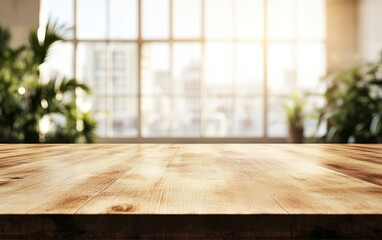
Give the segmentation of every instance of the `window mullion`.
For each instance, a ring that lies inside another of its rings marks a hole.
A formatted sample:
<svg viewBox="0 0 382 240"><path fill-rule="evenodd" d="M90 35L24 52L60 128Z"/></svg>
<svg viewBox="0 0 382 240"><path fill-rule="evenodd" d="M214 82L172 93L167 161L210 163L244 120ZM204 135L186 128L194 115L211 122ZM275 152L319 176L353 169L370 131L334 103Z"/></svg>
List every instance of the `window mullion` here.
<svg viewBox="0 0 382 240"><path fill-rule="evenodd" d="M237 46L236 29L236 0L232 0L232 12L233 10L232 17L232 22L233 20L232 29L232 40L231 44L232 56L232 82L233 86L232 88L234 92L233 93L233 98L231 104L233 104L232 109L233 119L233 123L234 125L232 129L233 129L233 133L235 136L238 131L236 121L240 119L238 119L237 104L237 97L238 99L237 92L237 84L236 73L237 69L236 58L237 57L236 50Z"/></svg>
<svg viewBox="0 0 382 240"><path fill-rule="evenodd" d="M74 2L73 8L74 12L73 17L74 17L73 22L74 22L73 33L73 46L74 50L73 55L74 59L73 60L73 75L76 80L77 78L77 46L78 42L77 37L77 0L73 0Z"/></svg>
<svg viewBox="0 0 382 240"><path fill-rule="evenodd" d="M138 80L137 88L138 92L138 107L137 105L138 114L137 118L139 119L135 122L137 122L138 138L140 139L142 136L141 128L142 124L142 116L141 111L142 113L141 106L142 98L142 94L141 85L142 87L141 80L141 68L142 48L142 22L141 24L142 18L142 0L137 0L138 2L138 37L137 46L138 50L137 57L137 73L138 77L137 82Z"/></svg>
<svg viewBox="0 0 382 240"><path fill-rule="evenodd" d="M200 41L201 41L200 63L200 73L199 79L200 77L199 90L199 105L200 103L199 114L199 125L200 123L199 129L199 133L200 137L204 137L205 135L205 120L204 115L205 117L204 110L205 103L204 88L204 83L205 61L205 0L201 0L201 37Z"/></svg>
<svg viewBox="0 0 382 240"><path fill-rule="evenodd" d="M174 85L173 78L173 0L169 0L169 11L170 13L169 20L169 68L168 78L169 84L168 95L169 97L170 113L168 133L169 136L173 136L173 126L174 110L173 83Z"/></svg>
<svg viewBox="0 0 382 240"><path fill-rule="evenodd" d="M263 41L263 59L264 71L263 92L263 137L267 138L268 136L268 83L268 4L267 0L263 0L264 14L264 25L263 36L264 40Z"/></svg>
<svg viewBox="0 0 382 240"><path fill-rule="evenodd" d="M295 0L293 0L293 14L292 12L293 20L293 24L292 28L293 34L292 52L293 56L292 62L293 66L293 91L297 92L298 88L297 69L297 46L298 42L297 37L297 1Z"/></svg>

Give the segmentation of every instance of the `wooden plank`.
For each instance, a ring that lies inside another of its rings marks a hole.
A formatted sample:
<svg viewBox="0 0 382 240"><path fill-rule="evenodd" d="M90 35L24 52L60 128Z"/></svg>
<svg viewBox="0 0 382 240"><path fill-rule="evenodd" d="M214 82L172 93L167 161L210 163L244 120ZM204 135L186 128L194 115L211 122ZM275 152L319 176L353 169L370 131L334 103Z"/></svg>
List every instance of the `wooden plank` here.
<svg viewBox="0 0 382 240"><path fill-rule="evenodd" d="M292 216L292 226L291 239L382 239L382 215L333 215L329 214L327 215L296 215Z"/></svg>
<svg viewBox="0 0 382 240"><path fill-rule="evenodd" d="M354 236L361 238L381 238L382 220L382 178L382 145L347 145L219 144L96 144L92 145L0 145L0 238L16 238L28 236L37 238L60 237L90 238L94 237L125 238L129 237L150 238L214 238L218 237L235 238L348 238ZM166 226L175 221L174 226ZM113 227L114 223L122 229ZM159 225L165 230L160 231Z"/></svg>
<svg viewBox="0 0 382 240"><path fill-rule="evenodd" d="M325 145L196 145L58 145L43 148L46 154L41 153L26 164L8 167L0 169L0 177L2 181L0 187L0 211L6 213L103 213L118 212L151 214L156 213L166 214L171 213L246 213L250 214L273 213L327 213L350 214L359 212L366 213L380 213L382 210L380 186L333 170L322 163L327 160L324 154L320 159L325 159L320 162L318 154L328 151ZM18 149L24 149L24 156L30 151L36 153L37 145L18 145ZM364 159L348 161L342 165L352 165L355 161L374 166L374 162L369 163ZM15 156L16 162L21 161L19 155L10 155L7 159L7 165ZM334 153L330 151L329 156L335 163ZM373 152L380 150L374 146ZM338 153L338 158L344 157ZM28 199L35 199L32 203Z"/></svg>
<svg viewBox="0 0 382 240"><path fill-rule="evenodd" d="M340 144L331 144L315 145L309 144L311 145L285 146L288 150L300 155L302 158L306 158L310 161L328 168L355 178L370 182L382 186L382 146L377 144L370 144L364 145L356 144L352 145Z"/></svg>
<svg viewBox="0 0 382 240"><path fill-rule="evenodd" d="M23 176L17 181L9 181L9 183L1 185L0 190L0 212L15 213L39 213L43 212L66 213L74 213L85 203L119 177L135 162L139 162L142 149L139 147L120 146L116 145L102 146L91 145L93 148L89 154L82 146L70 146L77 149L61 155L41 159L35 163L24 167L20 165L19 169L11 168L12 171L0 170L0 178L5 179L12 179L13 176ZM152 147L150 151L160 151L162 147Z"/></svg>
<svg viewBox="0 0 382 240"><path fill-rule="evenodd" d="M142 161L102 192L95 197L81 209L78 213L102 213L106 212L113 213L136 213L183 214L232 214L263 213L274 214L287 212L272 197L265 189L255 183L250 182L246 183L236 181L237 173L235 168L221 164L221 155L218 149L205 145L184 145L175 154L161 162L161 158L147 159Z"/></svg>
<svg viewBox="0 0 382 240"><path fill-rule="evenodd" d="M382 239L382 215L377 215L288 215L284 214L258 215L161 215L102 214L92 215L87 214L63 215L51 214L47 215L0 215L0 239L7 239L89 239Z"/></svg>
<svg viewBox="0 0 382 240"><path fill-rule="evenodd" d="M287 215L178 215L165 215L151 214L147 215L113 214L82 215L78 214L74 215L28 215L25 219L20 215L6 215L0 216L0 220L3 224L3 228L0 228L0 238L5 238L20 239L25 237L39 239L150 239L259 239L289 239L291 234L291 218ZM32 223L33 228L23 224L23 221Z"/></svg>
<svg viewBox="0 0 382 240"><path fill-rule="evenodd" d="M245 181L249 180L262 186L262 189L266 189L283 208L289 213L316 213L325 214L329 213L348 214L360 212L369 213L377 213L382 212L382 205L378 197L381 197L381 188L373 184L356 179L333 171L300 158L298 154L291 153L283 149L284 145L218 145L221 151L224 155L222 164L228 164L232 168L242 168L241 174L237 174L237 178ZM233 160L236 164L230 164Z"/></svg>

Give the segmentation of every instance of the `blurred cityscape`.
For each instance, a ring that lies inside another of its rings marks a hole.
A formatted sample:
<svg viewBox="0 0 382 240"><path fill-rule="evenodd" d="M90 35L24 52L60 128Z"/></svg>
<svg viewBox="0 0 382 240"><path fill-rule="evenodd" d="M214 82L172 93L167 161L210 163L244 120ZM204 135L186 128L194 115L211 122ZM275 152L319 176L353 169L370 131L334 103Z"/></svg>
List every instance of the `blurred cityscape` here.
<svg viewBox="0 0 382 240"><path fill-rule="evenodd" d="M294 0L268 0L268 40L264 46L264 0L210 0L206 2L205 31L203 40L201 26L201 1L174 0L173 13L169 12L169 0L144 0L139 14L137 0L79 0L74 13L74 1L43 0L42 7L42 19L52 18L73 24L75 14L77 18L76 34L68 34L69 40L57 47L48 60L50 67L63 74L74 76L92 87L94 94L90 100L79 96L78 101L80 107L91 108L99 122L97 132L100 137L137 137L140 131L141 137L284 137L288 134L284 107L293 92L298 92L307 97L307 114L324 103L318 80L326 73L325 19L325 0L296 1L295 5L291 4ZM305 136L313 136L316 131L316 120L307 116ZM138 22L140 13L142 22L141 39L138 38ZM93 13L85 11L92 4ZM173 22L167 21L172 13ZM170 23L173 31L170 40ZM62 61L68 62L63 66Z"/></svg>

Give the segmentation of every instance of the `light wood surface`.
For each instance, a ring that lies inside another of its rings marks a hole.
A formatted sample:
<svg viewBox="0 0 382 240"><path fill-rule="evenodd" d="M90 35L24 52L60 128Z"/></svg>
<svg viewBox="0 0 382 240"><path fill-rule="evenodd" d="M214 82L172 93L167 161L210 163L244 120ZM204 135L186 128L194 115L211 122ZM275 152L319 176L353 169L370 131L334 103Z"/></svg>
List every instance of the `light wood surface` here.
<svg viewBox="0 0 382 240"><path fill-rule="evenodd" d="M6 225L0 231L0 237L21 237L35 232L30 229L57 229L76 221L76 228L70 225L71 232L78 227L89 228L88 222L96 221L107 229L111 220L107 216L115 216L113 222L124 216L120 224L128 222L140 229L158 219L155 226L160 226L169 221L177 221L170 235L167 231L155 236L161 238L179 236L179 230L175 229L176 224L182 225L185 232L195 224L201 229L208 226L211 230L230 225L234 232L234 222L242 222L235 237L267 237L284 238L314 236L349 237L356 230L360 237L381 236L382 204L382 145L332 145L234 144L103 144L81 145L0 145L0 220ZM329 223L348 229L340 234L336 231L321 227ZM48 224L45 215L53 217ZM85 238L100 235L95 235L84 234ZM97 227L90 227L93 234ZM26 223L19 226L20 219ZM117 238L125 235L119 232ZM203 234L194 236L209 237ZM366 228L368 234L362 235ZM278 227L271 226L276 222Z"/></svg>
<svg viewBox="0 0 382 240"><path fill-rule="evenodd" d="M109 213L150 214L289 214L293 213L322 214L382 213L382 145L206 145L191 144L187 145L152 145L146 144L124 145L0 145L0 214L40 213L84 213L88 214Z"/></svg>

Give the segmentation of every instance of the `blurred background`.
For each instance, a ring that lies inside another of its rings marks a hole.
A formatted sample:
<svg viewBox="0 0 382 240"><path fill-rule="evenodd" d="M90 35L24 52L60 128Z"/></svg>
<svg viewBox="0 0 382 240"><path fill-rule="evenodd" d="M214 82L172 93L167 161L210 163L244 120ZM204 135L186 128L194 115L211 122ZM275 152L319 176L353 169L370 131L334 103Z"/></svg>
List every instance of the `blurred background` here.
<svg viewBox="0 0 382 240"><path fill-rule="evenodd" d="M380 58L382 47L382 1L378 0L0 0L0 26L11 35L8 48L0 51L13 53L20 46L27 46L26 50L8 64L0 65L0 81L7 82L1 89L0 133L2 142L240 142L254 143L313 142L381 142L382 128L381 118L382 110L381 96L382 70ZM36 57L41 51L43 45L48 51L37 64L39 69L29 73L28 53ZM68 89L71 100L61 105L64 100L63 79L73 80L74 87ZM59 36L55 41L47 42L51 25ZM8 73L8 69L19 64L24 74ZM10 61L9 54L3 54L3 62ZM34 47L30 32L39 42ZM16 94L16 100L6 104L4 99L11 99ZM53 93L49 94L49 80L56 80L51 84ZM13 116L8 109L19 109ZM25 72L35 77L30 81ZM65 110L69 103L74 109ZM39 81L37 88L31 81ZM36 102L36 108L31 107L31 102ZM35 133L36 138L27 138Z"/></svg>

